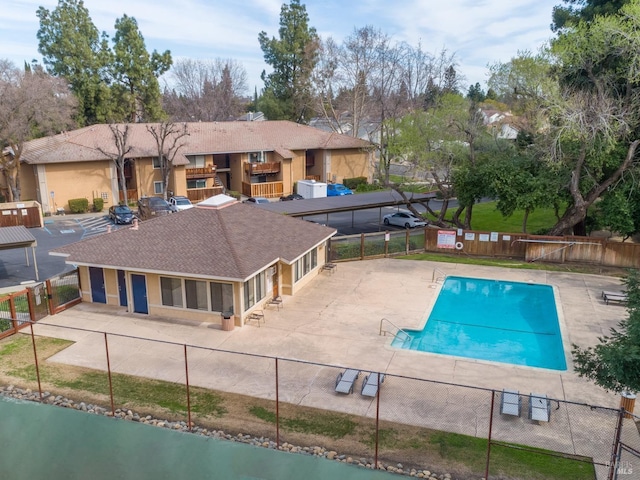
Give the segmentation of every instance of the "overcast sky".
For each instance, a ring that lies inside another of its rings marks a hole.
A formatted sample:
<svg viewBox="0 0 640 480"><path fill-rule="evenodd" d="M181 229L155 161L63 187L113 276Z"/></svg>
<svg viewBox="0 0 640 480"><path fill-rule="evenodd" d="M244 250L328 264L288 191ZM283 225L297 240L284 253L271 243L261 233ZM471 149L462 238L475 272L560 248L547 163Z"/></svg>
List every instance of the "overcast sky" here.
<svg viewBox="0 0 640 480"><path fill-rule="evenodd" d="M304 0L310 22L323 39L332 37L339 42L359 28L369 25L379 28L395 41L405 41L414 46L422 45L423 50L436 54L444 48L456 55L459 65L458 70L466 79L465 85L479 83L485 88L489 63L509 61L520 50L536 50L553 36L550 28L552 8L562 0ZM171 51L174 60L185 57L198 59L229 58L240 62L247 70L250 92L263 86L259 75L264 70L271 71L264 62L257 38L260 30L277 37L282 0L84 0L95 26L112 37L115 20L125 14L136 18L149 50ZM37 50L38 19L35 13L40 5L52 11L56 6L57 0L4 0L0 12L0 58L7 58L20 67L33 59L42 60Z"/></svg>

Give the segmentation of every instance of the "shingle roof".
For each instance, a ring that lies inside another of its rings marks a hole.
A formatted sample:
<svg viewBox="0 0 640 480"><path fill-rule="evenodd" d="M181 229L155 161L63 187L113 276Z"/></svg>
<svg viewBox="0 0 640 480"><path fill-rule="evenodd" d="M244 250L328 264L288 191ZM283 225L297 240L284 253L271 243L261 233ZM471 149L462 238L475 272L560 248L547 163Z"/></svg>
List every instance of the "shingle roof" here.
<svg viewBox="0 0 640 480"><path fill-rule="evenodd" d="M179 152L176 164L183 164L188 161L183 155L235 153L262 151L277 151L289 156L293 150L322 149L371 148L371 143L360 139L321 130L287 121L266 121L264 122L202 122L186 123L189 134L184 140L186 144ZM26 163L35 164L99 160L108 158L99 150L116 153L112 134L108 124L99 124L49 137L33 140L25 144L22 158ZM157 156L157 149L154 137L147 131L147 126L156 124L135 124L130 124L129 143L133 148L128 156L135 158Z"/></svg>
<svg viewBox="0 0 640 480"><path fill-rule="evenodd" d="M198 207L181 212L141 222L137 230L126 228L54 249L51 253L68 255L66 262L130 270L170 273L186 276L212 277L223 279L244 280L279 259L291 263L307 251L335 234L335 229L279 214L267 212L254 206L238 202L218 208Z"/></svg>

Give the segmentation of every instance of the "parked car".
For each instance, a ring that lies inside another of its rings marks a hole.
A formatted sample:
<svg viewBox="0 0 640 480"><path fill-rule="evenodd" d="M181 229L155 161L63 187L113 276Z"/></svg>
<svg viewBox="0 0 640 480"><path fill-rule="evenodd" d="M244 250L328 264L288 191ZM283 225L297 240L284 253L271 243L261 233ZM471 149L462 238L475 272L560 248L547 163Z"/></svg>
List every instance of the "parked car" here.
<svg viewBox="0 0 640 480"><path fill-rule="evenodd" d="M194 206L188 198L184 196L174 196L169 199L169 203L173 211L176 212L180 211L187 210L194 207Z"/></svg>
<svg viewBox="0 0 640 480"><path fill-rule="evenodd" d="M131 224L135 216L133 211L126 205L114 205L109 208L108 213L108 217L116 224Z"/></svg>
<svg viewBox="0 0 640 480"><path fill-rule="evenodd" d="M423 227L427 225L426 221L423 219L414 215L413 213L407 212L398 212L386 215L382 218L385 225L393 225L408 228Z"/></svg>
<svg viewBox="0 0 640 480"><path fill-rule="evenodd" d="M172 209L168 202L159 197L141 197L138 202L138 217L142 220L147 220L147 219L165 215L172 213Z"/></svg>
<svg viewBox="0 0 640 480"><path fill-rule="evenodd" d="M353 194L353 191L342 184L327 184L327 196L338 196L349 195Z"/></svg>
<svg viewBox="0 0 640 480"><path fill-rule="evenodd" d="M294 193L289 195L280 197L280 201L284 201L301 200L305 198L301 195Z"/></svg>
<svg viewBox="0 0 640 480"><path fill-rule="evenodd" d="M270 203L268 199L264 197L251 197L244 201L244 203L250 203L259 204Z"/></svg>

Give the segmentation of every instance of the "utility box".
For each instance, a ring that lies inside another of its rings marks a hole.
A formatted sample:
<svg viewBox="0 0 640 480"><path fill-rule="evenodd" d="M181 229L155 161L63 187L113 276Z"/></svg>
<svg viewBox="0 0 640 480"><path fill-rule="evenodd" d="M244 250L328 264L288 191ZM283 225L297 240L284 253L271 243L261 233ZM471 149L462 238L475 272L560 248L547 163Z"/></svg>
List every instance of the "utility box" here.
<svg viewBox="0 0 640 480"><path fill-rule="evenodd" d="M319 198L323 198L327 196L327 184L322 182L318 182L314 180L299 180L296 185L296 193L300 195L305 199Z"/></svg>

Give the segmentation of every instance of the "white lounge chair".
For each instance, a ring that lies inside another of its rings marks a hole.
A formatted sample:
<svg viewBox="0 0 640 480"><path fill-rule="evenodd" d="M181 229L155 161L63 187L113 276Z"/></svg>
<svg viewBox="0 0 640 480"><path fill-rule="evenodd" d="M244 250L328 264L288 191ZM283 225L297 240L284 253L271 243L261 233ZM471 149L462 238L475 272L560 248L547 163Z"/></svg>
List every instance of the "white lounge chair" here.
<svg viewBox="0 0 640 480"><path fill-rule="evenodd" d="M611 302L622 303L627 303L627 294L624 292L613 292L603 291L602 296L604 300L607 305Z"/></svg>
<svg viewBox="0 0 640 480"><path fill-rule="evenodd" d="M519 417L521 413L521 396L517 390L508 390L504 389L501 394L501 404L500 413L504 415L510 415Z"/></svg>
<svg viewBox="0 0 640 480"><path fill-rule="evenodd" d="M374 397L377 395L379 387L384 381L385 375L380 373L372 373L364 377L361 393L364 396Z"/></svg>
<svg viewBox="0 0 640 480"><path fill-rule="evenodd" d="M551 403L547 396L545 395L531 393L529 399L529 419L532 420L542 422L549 422L551 413Z"/></svg>
<svg viewBox="0 0 640 480"><path fill-rule="evenodd" d="M341 372L337 375L335 388L335 392L347 394L353 393L354 384L356 380L359 376L360 372L359 370L352 369L348 369L343 372Z"/></svg>

